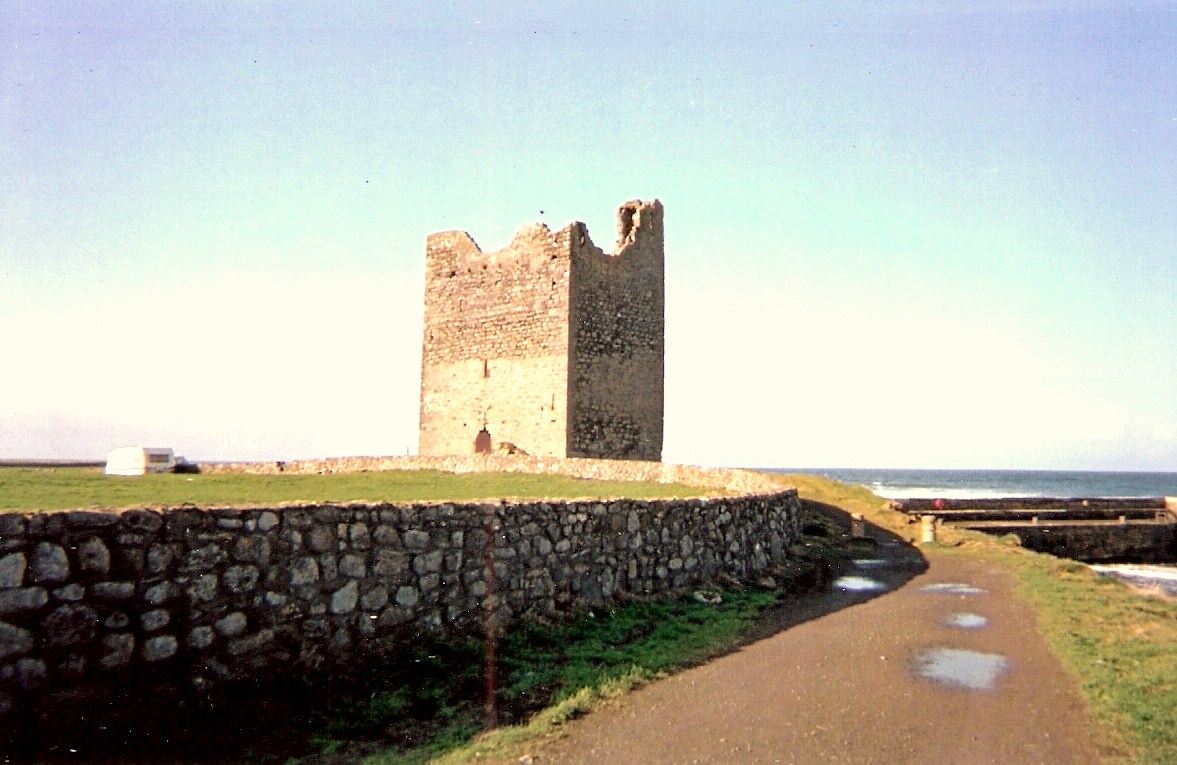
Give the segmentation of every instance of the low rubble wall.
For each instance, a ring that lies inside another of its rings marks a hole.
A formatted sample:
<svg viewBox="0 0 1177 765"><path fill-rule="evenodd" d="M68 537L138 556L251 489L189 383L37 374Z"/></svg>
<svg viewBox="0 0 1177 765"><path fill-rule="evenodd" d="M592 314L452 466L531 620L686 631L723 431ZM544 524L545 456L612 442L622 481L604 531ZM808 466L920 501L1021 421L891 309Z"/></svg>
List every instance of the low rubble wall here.
<svg viewBox="0 0 1177 765"><path fill-rule="evenodd" d="M781 483L766 473L743 469L718 469L649 461L576 458L538 457L522 454L478 454L480 455L376 457L360 456L273 462L224 462L198 463L197 468L201 473L296 474L319 474L405 470L434 470L453 473L506 472L565 475L579 478L624 481L651 481L663 483L680 483L703 488L738 493L771 493L780 490Z"/></svg>

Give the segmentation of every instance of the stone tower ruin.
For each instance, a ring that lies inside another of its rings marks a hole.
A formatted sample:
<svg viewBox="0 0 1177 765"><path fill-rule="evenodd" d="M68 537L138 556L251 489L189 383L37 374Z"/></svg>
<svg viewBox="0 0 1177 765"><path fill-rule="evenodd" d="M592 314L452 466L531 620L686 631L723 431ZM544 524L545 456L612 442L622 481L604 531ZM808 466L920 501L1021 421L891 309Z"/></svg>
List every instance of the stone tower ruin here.
<svg viewBox="0 0 1177 765"><path fill-rule="evenodd" d="M541 223L523 227L505 249L485 254L466 232L454 231L431 234L427 239L419 455L432 456L520 450L535 456L660 460L663 440L664 322L664 270L663 209L660 201L624 203L618 211L618 244L610 255L593 244L584 223L575 222L554 233Z"/></svg>

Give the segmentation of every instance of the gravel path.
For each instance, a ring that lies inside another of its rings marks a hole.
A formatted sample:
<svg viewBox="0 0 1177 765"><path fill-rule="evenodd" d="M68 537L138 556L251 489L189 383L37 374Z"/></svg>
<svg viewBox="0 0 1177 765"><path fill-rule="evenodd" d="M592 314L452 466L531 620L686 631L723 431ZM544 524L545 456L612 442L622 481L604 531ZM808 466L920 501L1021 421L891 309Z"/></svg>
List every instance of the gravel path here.
<svg viewBox="0 0 1177 765"><path fill-rule="evenodd" d="M926 561L904 545L884 541L853 573L863 580L849 580L803 606L793 620L809 619L713 662L653 684L564 727L558 737L537 744L530 757L536 765L634 765L815 763L996 765L1098 763L1100 758L1074 678L1066 674L1033 627L1034 613L1013 595L1008 574L983 562L932 552ZM860 590L872 582L884 585L883 591Z"/></svg>

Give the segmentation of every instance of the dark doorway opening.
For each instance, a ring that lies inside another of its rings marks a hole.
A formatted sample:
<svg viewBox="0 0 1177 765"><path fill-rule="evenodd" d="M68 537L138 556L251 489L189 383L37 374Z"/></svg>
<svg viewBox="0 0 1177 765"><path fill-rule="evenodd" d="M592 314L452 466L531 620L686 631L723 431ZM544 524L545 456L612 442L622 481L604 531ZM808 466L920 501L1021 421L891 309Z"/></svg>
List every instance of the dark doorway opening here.
<svg viewBox="0 0 1177 765"><path fill-rule="evenodd" d="M484 454L492 452L492 441L490 433L483 427L476 436L474 443L474 450L476 454Z"/></svg>

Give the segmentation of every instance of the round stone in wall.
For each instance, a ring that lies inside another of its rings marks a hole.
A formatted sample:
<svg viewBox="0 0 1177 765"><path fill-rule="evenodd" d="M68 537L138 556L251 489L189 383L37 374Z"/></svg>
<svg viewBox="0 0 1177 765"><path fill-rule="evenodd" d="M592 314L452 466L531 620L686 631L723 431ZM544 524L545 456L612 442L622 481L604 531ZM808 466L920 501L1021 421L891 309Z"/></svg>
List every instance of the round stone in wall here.
<svg viewBox="0 0 1177 765"><path fill-rule="evenodd" d="M177 653L178 645L176 638L171 635L163 635L148 639L143 645L142 654L145 661L150 662L160 661L172 657Z"/></svg>
<svg viewBox="0 0 1177 765"><path fill-rule="evenodd" d="M77 546L78 558L81 569L86 572L104 576L109 572L111 561L111 555L105 543L97 537L90 537Z"/></svg>
<svg viewBox="0 0 1177 765"><path fill-rule="evenodd" d="M355 610L359 598L358 583L353 579L334 593L331 599L330 609L333 614L342 614L349 613Z"/></svg>
<svg viewBox="0 0 1177 765"><path fill-rule="evenodd" d="M241 612L232 612L216 622L216 629L219 634L228 637L240 635L244 632L247 626L247 618L245 614Z"/></svg>
<svg viewBox="0 0 1177 765"><path fill-rule="evenodd" d="M22 586L27 563L26 554L18 552L0 556L0 589L15 588Z"/></svg>
<svg viewBox="0 0 1177 765"><path fill-rule="evenodd" d="M88 606L73 604L66 604L55 609L45 620L43 626L46 639L51 646L66 646L86 643L94 638L99 624L98 614Z"/></svg>
<svg viewBox="0 0 1177 765"><path fill-rule="evenodd" d="M34 638L31 632L17 626L0 621L0 661L10 656L28 653L34 647Z"/></svg>
<svg viewBox="0 0 1177 765"><path fill-rule="evenodd" d="M65 581L69 574L69 562L65 551L61 546L45 542L39 542L34 550L29 566L31 576L33 580L39 583L52 583Z"/></svg>

